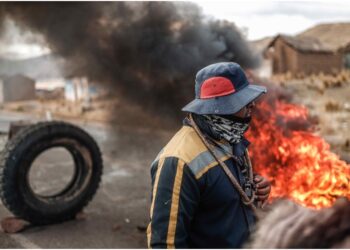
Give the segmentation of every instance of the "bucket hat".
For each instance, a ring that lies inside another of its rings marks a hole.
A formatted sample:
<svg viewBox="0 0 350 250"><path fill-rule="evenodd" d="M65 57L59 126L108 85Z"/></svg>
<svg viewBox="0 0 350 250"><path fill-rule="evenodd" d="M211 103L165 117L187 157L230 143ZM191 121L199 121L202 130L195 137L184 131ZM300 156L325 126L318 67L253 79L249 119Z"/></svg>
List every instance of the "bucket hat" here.
<svg viewBox="0 0 350 250"><path fill-rule="evenodd" d="M243 70L238 63L231 62L223 62L209 65L197 72L195 82L195 99L183 107L182 111L194 113L202 115L206 114L227 115L234 114L263 94L267 92L266 87L255 85L249 83Z"/></svg>

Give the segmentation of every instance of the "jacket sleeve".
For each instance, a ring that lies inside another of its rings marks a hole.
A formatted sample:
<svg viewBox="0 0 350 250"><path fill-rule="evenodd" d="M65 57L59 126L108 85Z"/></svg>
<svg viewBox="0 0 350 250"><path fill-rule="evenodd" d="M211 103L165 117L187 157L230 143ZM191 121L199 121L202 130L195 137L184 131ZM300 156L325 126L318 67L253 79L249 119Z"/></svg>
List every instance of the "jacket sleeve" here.
<svg viewBox="0 0 350 250"><path fill-rule="evenodd" d="M198 183L188 166L182 160L175 157L165 157L160 159L152 164L151 170L152 186L152 200L150 212L150 223L147 230L148 248L189 248L188 241L190 225L199 202L200 193Z"/></svg>

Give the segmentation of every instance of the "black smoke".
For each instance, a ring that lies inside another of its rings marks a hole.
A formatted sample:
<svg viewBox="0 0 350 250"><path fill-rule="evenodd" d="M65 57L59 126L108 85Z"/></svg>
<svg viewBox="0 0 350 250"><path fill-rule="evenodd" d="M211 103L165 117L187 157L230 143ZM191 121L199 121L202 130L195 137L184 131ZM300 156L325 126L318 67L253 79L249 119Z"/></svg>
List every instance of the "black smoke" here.
<svg viewBox="0 0 350 250"><path fill-rule="evenodd" d="M92 81L108 85L111 91L120 98L140 104L147 110L165 114L180 114L179 109L194 97L194 76L197 70L211 63L222 61L234 61L246 68L254 68L259 62L258 57L252 53L244 37L232 22L213 20L203 15L201 9L194 4L185 2L32 2L1 2L0 7L0 22L5 17L13 19L21 29L41 34L45 37L47 44L55 54L62 56L66 62L66 74L70 76L86 76Z"/></svg>

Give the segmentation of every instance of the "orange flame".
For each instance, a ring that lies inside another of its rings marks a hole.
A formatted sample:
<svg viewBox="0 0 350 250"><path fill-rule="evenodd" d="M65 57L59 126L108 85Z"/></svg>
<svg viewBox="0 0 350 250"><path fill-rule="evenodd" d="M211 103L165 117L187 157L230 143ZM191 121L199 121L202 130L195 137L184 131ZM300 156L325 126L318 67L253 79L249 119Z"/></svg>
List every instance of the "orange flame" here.
<svg viewBox="0 0 350 250"><path fill-rule="evenodd" d="M319 208L331 206L338 197L343 196L350 198L350 167L335 154L331 152L329 144L312 132L312 125L308 118L308 112L306 108L279 100L265 100L258 104L256 109L257 113L252 122L252 127L247 134L247 138L252 142L250 149L255 171L269 178L273 186L271 192L270 199L282 198L282 197L291 199L298 203L311 208Z"/></svg>

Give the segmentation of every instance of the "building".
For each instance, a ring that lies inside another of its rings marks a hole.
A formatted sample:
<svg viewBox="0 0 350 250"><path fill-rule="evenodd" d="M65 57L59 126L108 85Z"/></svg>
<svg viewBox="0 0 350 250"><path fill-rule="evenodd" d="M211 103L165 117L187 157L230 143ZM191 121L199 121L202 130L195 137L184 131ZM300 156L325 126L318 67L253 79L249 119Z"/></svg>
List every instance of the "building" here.
<svg viewBox="0 0 350 250"><path fill-rule="evenodd" d="M35 91L35 82L34 80L30 78L20 74L17 74L12 76L6 77L1 77L0 80L0 103L15 101L30 100L34 99L36 98Z"/></svg>
<svg viewBox="0 0 350 250"><path fill-rule="evenodd" d="M90 103L92 100L106 96L109 92L108 88L105 88L100 85L102 84L97 84L93 82L91 82L85 77L74 77L65 80L64 91L64 95L66 100L73 102L82 102L86 104Z"/></svg>
<svg viewBox="0 0 350 250"><path fill-rule="evenodd" d="M262 51L265 58L265 68L270 67L271 74L290 73L293 75L302 74L307 75L321 73L328 74L338 72L345 68L350 68L350 23L335 23L333 24L321 24L307 30L295 36L291 36L279 34L271 40L269 42Z"/></svg>
<svg viewBox="0 0 350 250"><path fill-rule="evenodd" d="M341 70L343 66L343 54L333 49L322 43L317 39L309 37L295 37L284 35L278 35L273 39L264 52L264 55L271 60L272 73L277 74L290 72L293 75L300 73L307 75L314 73L318 73L322 72L326 74L336 72Z"/></svg>

